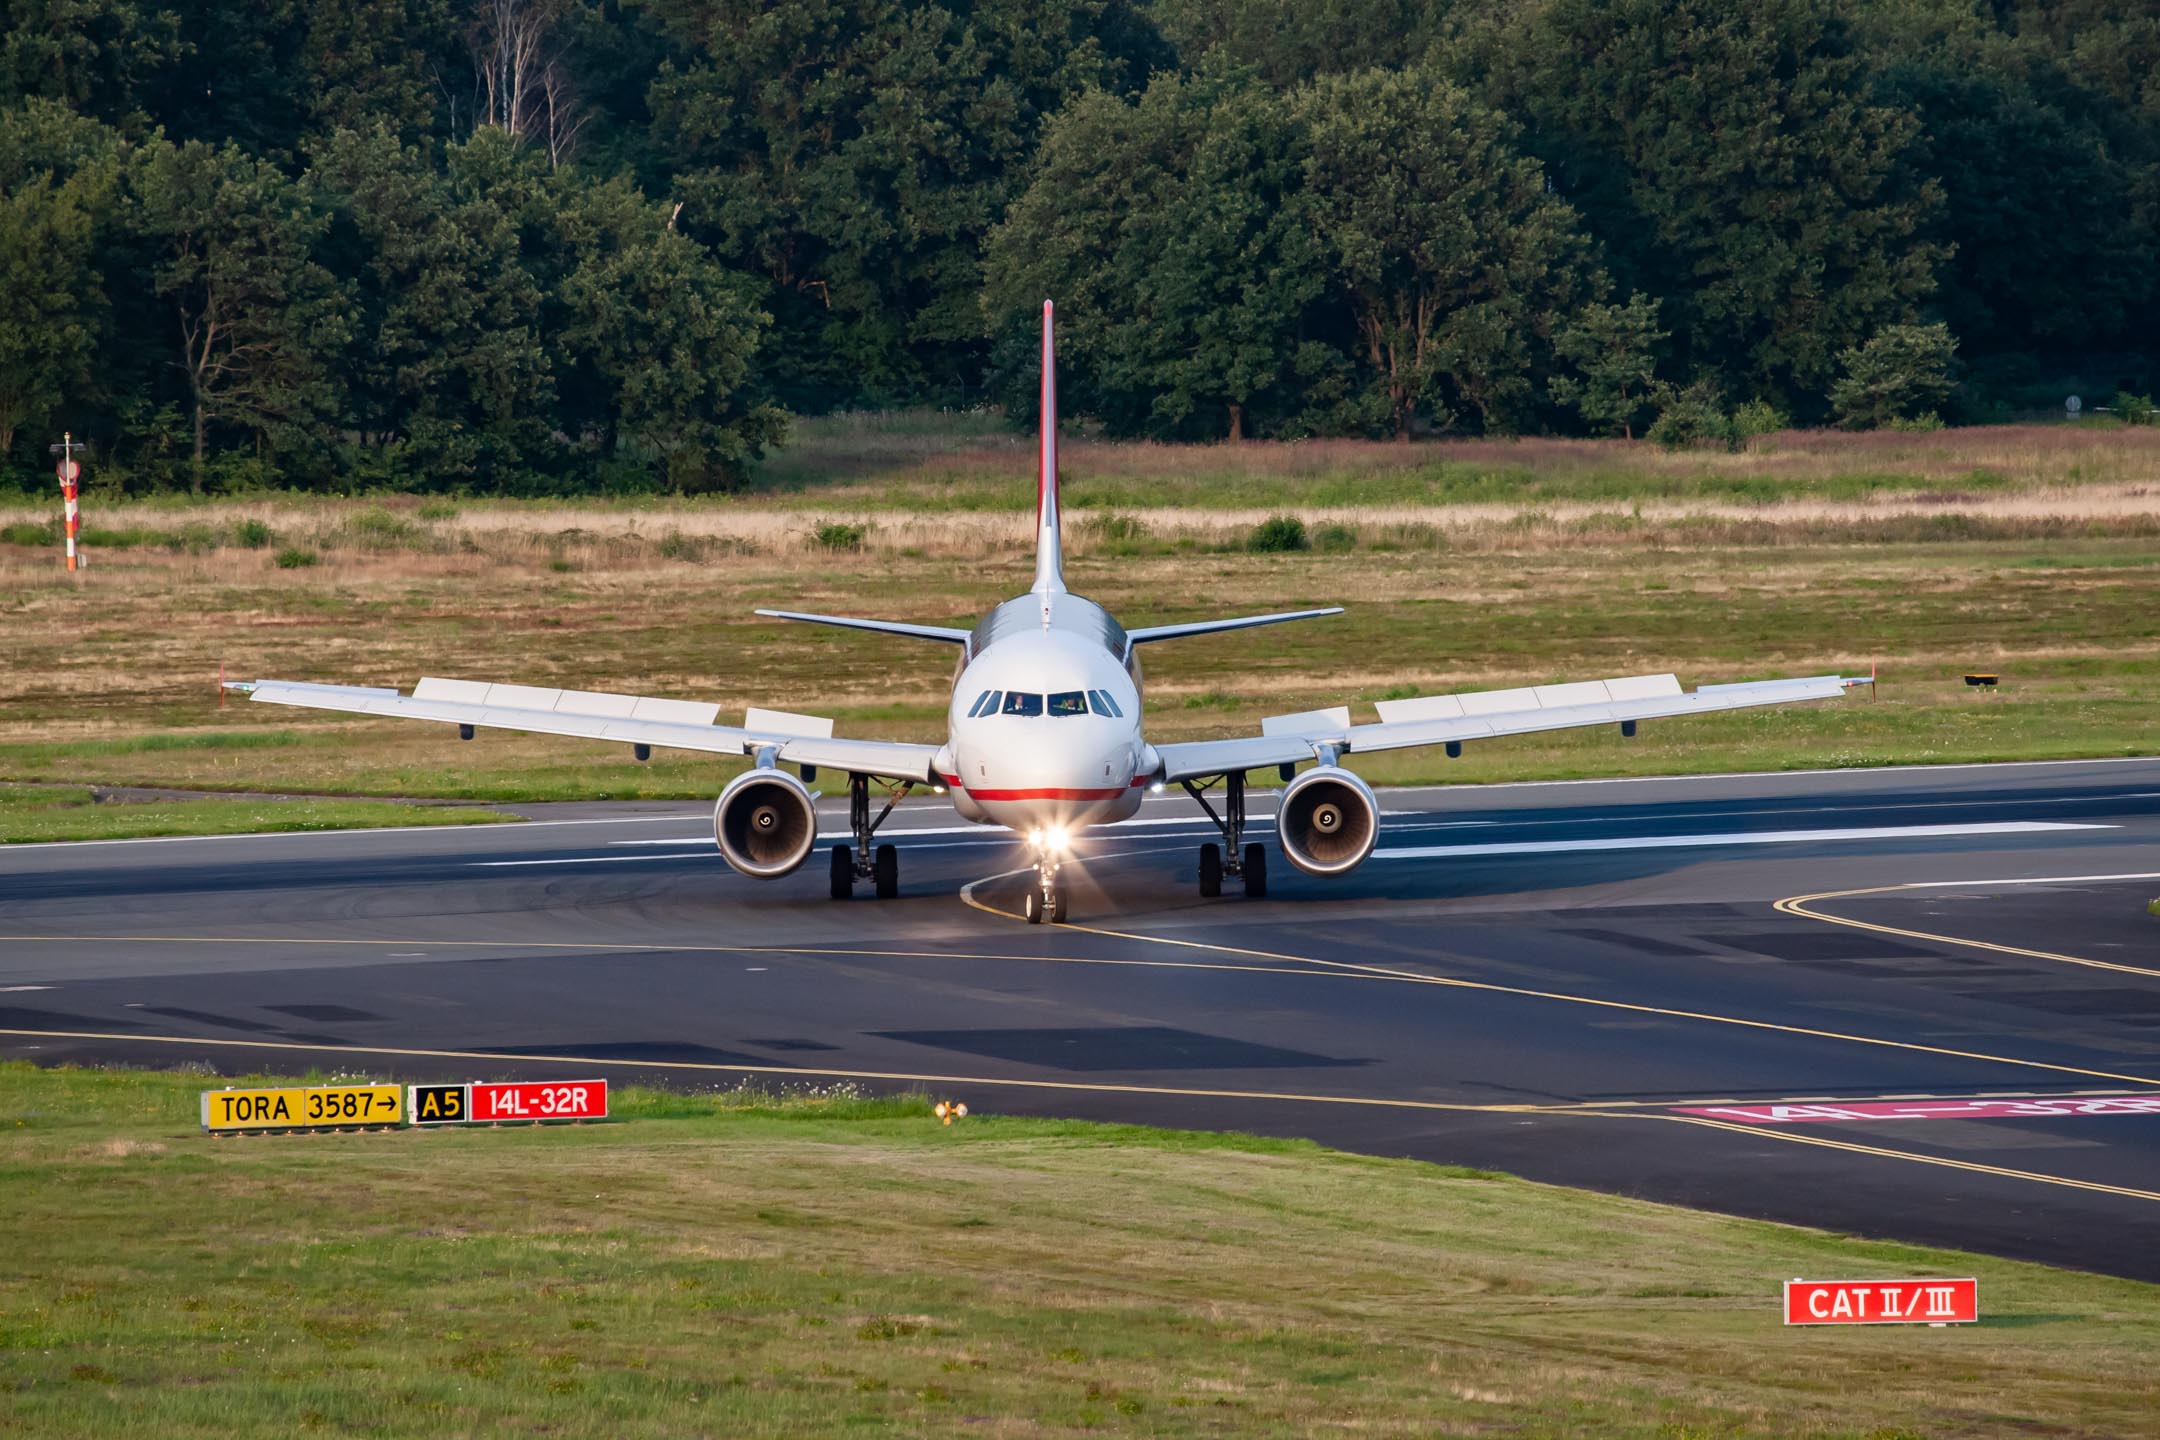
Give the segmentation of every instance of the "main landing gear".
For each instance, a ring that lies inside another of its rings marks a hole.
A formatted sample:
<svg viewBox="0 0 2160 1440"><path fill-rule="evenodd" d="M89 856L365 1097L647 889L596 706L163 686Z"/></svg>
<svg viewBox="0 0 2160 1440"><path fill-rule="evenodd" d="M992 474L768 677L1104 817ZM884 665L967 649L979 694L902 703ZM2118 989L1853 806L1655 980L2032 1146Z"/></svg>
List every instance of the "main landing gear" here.
<svg viewBox="0 0 2160 1440"><path fill-rule="evenodd" d="M1199 863L1199 892L1204 899L1220 897L1225 874L1241 878L1246 898L1259 899L1267 895L1266 852L1260 842L1241 843L1245 826L1244 777L1241 771L1222 776L1225 789L1224 813L1218 815L1205 796L1207 785L1181 779L1180 783L1221 831L1224 844L1207 843L1201 847Z"/></svg>
<svg viewBox="0 0 2160 1440"><path fill-rule="evenodd" d="M913 787L914 781L900 781L874 820L870 815L869 776L849 774L850 828L855 844L835 846L831 852L830 873L831 897L836 900L850 899L857 880L872 880L877 899L892 899L898 895L898 860L896 847L889 843L872 846L872 836L901 800Z"/></svg>
<svg viewBox="0 0 2160 1440"><path fill-rule="evenodd" d="M1042 924L1046 918L1052 923L1061 924L1066 921L1068 910L1068 890L1060 871L1060 859L1057 849L1047 842L1039 841L1033 845L1038 882L1028 890L1024 900L1024 913L1028 924Z"/></svg>

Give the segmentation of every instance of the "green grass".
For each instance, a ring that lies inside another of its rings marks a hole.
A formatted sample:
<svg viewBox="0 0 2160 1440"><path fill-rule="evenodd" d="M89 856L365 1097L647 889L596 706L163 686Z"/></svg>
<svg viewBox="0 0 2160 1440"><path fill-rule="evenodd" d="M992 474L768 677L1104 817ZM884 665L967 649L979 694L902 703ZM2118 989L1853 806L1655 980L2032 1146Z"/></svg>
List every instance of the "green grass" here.
<svg viewBox="0 0 2160 1440"><path fill-rule="evenodd" d="M216 798L99 802L88 787L0 785L0 844L162 836L304 831L416 825L459 825L497 823L513 818L495 811L363 800Z"/></svg>
<svg viewBox="0 0 2160 1440"><path fill-rule="evenodd" d="M2128 1281L1714 1216L1433 1165L1350 1156L1302 1143L980 1115L941 1129L920 1097L625 1092L611 1126L212 1140L194 1129L199 1076L33 1068L0 1064L0 1176L9 1214L0 1281L0 1432L130 1437L503 1434L801 1436L839 1433L1170 1436L1483 1433L1636 1436L2130 1435L2146 1428L2160 1395L2149 1360L2160 1340L2160 1290ZM1784 1330L1777 1309L1785 1277L1976 1273L1985 1323L1958 1329Z"/></svg>

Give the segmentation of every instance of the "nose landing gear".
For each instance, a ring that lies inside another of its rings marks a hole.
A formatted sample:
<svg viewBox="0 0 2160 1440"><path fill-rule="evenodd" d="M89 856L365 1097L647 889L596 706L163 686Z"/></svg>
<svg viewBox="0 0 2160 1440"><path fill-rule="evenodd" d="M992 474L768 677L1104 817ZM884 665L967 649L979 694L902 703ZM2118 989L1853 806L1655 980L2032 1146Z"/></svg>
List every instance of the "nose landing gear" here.
<svg viewBox="0 0 2160 1440"><path fill-rule="evenodd" d="M1068 910L1068 892L1056 854L1046 847L1039 845L1035 847L1037 882L1028 891L1024 900L1024 913L1028 924L1042 924L1046 918L1052 923L1061 924L1066 921Z"/></svg>
<svg viewBox="0 0 2160 1440"><path fill-rule="evenodd" d="M836 845L831 852L830 891L833 900L850 899L857 880L872 880L877 899L892 899L898 895L898 860L896 847L890 843L872 846L872 836L901 800L913 787L914 781L900 781L881 810L873 820L869 810L869 776L849 774L850 826L855 846Z"/></svg>
<svg viewBox="0 0 2160 1440"><path fill-rule="evenodd" d="M1258 842L1241 843L1245 824L1244 777L1241 771L1222 776L1225 788L1225 811L1219 816L1204 795L1208 782L1197 785L1189 779L1179 782L1222 832L1224 844L1207 843L1201 847L1198 872L1199 892L1203 898L1219 898L1225 874L1241 878L1247 898L1260 899L1267 895L1267 875L1265 847Z"/></svg>

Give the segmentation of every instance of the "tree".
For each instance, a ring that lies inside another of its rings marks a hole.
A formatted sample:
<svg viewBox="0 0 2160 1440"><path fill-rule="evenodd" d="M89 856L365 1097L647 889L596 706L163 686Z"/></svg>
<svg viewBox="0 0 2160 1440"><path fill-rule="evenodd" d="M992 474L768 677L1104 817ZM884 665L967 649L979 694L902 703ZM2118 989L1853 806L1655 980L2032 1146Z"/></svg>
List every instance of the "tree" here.
<svg viewBox="0 0 2160 1440"><path fill-rule="evenodd" d="M1928 418L1951 392L1950 372L1957 345L1946 324L1889 326L1861 346L1847 349L1839 358L1844 373L1833 385L1830 398L1841 425L1849 429L1871 429L1901 421Z"/></svg>
<svg viewBox="0 0 2160 1440"><path fill-rule="evenodd" d="M2115 341L2135 343L2151 333L2160 247L2138 197L2142 149L2150 162L2152 138L2129 135L2118 103L2086 90L2083 66L2074 67L2043 38L2006 34L1972 8L1930 0L1861 9L1854 16L1876 69L1875 89L1887 102L1912 111L1922 126L1910 163L1940 183L1944 199L1929 228L1928 239L1948 254L1936 306L1968 350L2033 352Z"/></svg>
<svg viewBox="0 0 2160 1440"><path fill-rule="evenodd" d="M106 297L98 265L99 243L114 203L119 151L117 137L97 123L73 115L56 102L33 100L18 108L0 110L0 463L4 463L19 430L40 428L66 398L83 399L96 380L96 353L106 311Z"/></svg>
<svg viewBox="0 0 2160 1440"><path fill-rule="evenodd" d="M1905 163L1920 130L1910 113L1875 102L1834 0L1549 0L1521 8L1459 52L1455 63L1494 101L1523 122L1557 189L1581 210L1606 249L1619 284L1665 300L1683 371L1708 371L1767 398L1822 393L1839 352L1885 325L1911 319L1946 251L1923 236L1940 202L1939 190Z"/></svg>
<svg viewBox="0 0 2160 1440"><path fill-rule="evenodd" d="M319 423L335 399L324 360L346 334L343 300L331 275L311 254L327 223L308 188L233 147L193 141L149 147L135 177L143 230L159 250L153 289L166 303L193 418L191 488L200 493L212 422L252 431L260 444L320 437Z"/></svg>
<svg viewBox="0 0 2160 1440"><path fill-rule="evenodd" d="M1252 0L1154 0L1149 11L1184 65L1196 67L1207 61L1228 62L1249 70L1265 83L1285 91L1322 74L1373 68L1403 68L1420 62L1438 38L1447 7L1428 0L1296 0L1292 3L1256 3Z"/></svg>
<svg viewBox="0 0 2160 1440"><path fill-rule="evenodd" d="M477 124L498 129L519 140L543 145L551 167L562 165L570 156L585 120L563 51L560 35L563 5L557 0L483 0L468 38L477 85Z"/></svg>
<svg viewBox="0 0 2160 1440"><path fill-rule="evenodd" d="M562 283L560 299L567 316L559 339L566 361L567 424L597 436L611 458L641 451L658 457L669 483L686 492L730 488L742 480L747 465L784 434L784 416L755 397L750 366L762 330L771 320L749 300L746 283L672 225L671 207L653 205L623 181L612 181L577 197L563 221L577 259Z"/></svg>
<svg viewBox="0 0 2160 1440"><path fill-rule="evenodd" d="M143 122L147 90L176 67L189 48L181 41L179 17L153 0L0 0L0 104L13 105L32 97L59 101L81 115L104 120L131 132Z"/></svg>
<svg viewBox="0 0 2160 1440"><path fill-rule="evenodd" d="M1578 374L1555 376L1547 389L1555 402L1572 407L1592 429L1608 435L1616 431L1633 440L1633 419L1655 396L1656 347L1670 336L1657 327L1659 304L1637 292L1626 305L1590 304L1555 335L1555 351Z"/></svg>
<svg viewBox="0 0 2160 1440"><path fill-rule="evenodd" d="M1315 226L1354 314L1357 343L1385 398L1387 415L1397 439L1407 439L1421 406L1459 401L1475 408L1487 429L1509 426L1525 413L1556 319L1588 299L1596 280L1573 210L1549 191L1540 164L1514 151L1512 127L1451 84L1428 72L1369 71L1319 80L1297 94L1293 105L1308 129L1305 192Z"/></svg>
<svg viewBox="0 0 2160 1440"><path fill-rule="evenodd" d="M527 265L524 218L539 179L508 136L489 131L447 151L444 167L382 130L364 135L340 131L321 144L309 175L326 200L332 220L324 250L353 295L352 322L338 367L346 380L345 427L357 438L363 467L411 483L505 488L526 468L547 464L555 392L547 348L540 331L542 290Z"/></svg>
<svg viewBox="0 0 2160 1440"><path fill-rule="evenodd" d="M984 237L1021 188L1044 118L1088 86L1128 89L1144 78L1148 30L1121 0L952 0L943 6L923 0L646 0L679 57L664 65L650 92L656 144L685 206L679 225L731 265L765 277L777 330L772 380L784 397L805 408L967 395L979 387L982 358L981 259Z"/></svg>
<svg viewBox="0 0 2160 1440"><path fill-rule="evenodd" d="M300 56L302 94L312 139L339 128L362 133L384 127L407 141L432 131L445 104L448 78L458 72L452 0L343 0L308 5Z"/></svg>
<svg viewBox="0 0 2160 1440"><path fill-rule="evenodd" d="M1113 432L1171 438L1227 434L1232 441L1275 425L1299 408L1300 321L1325 286L1326 272L1303 205L1300 151L1288 108L1278 96L1227 71L1189 80L1161 74L1133 104L1101 91L1082 97L1053 120L1033 168L1033 182L989 239L985 296L992 340L1006 339L1032 385L1032 315L1046 296L1060 300L1062 381L1071 408L1098 414ZM1028 385L1015 385L1017 409L1029 410Z"/></svg>

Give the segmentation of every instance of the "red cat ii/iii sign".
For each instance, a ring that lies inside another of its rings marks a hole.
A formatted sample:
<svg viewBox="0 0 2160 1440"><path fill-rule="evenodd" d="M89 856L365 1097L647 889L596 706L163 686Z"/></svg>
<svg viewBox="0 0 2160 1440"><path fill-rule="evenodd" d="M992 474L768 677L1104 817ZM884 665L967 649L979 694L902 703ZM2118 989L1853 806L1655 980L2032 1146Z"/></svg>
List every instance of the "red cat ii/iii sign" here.
<svg viewBox="0 0 2160 1440"><path fill-rule="evenodd" d="M470 1120L477 1123L497 1123L557 1120L598 1120L608 1118L607 1082L602 1079L564 1082L476 1083L470 1087Z"/></svg>
<svg viewBox="0 0 2160 1440"><path fill-rule="evenodd" d="M1926 1324L1938 1326L1978 1321L1976 1278L1850 1281L1787 1281L1783 1289L1786 1325L1861 1324Z"/></svg>

